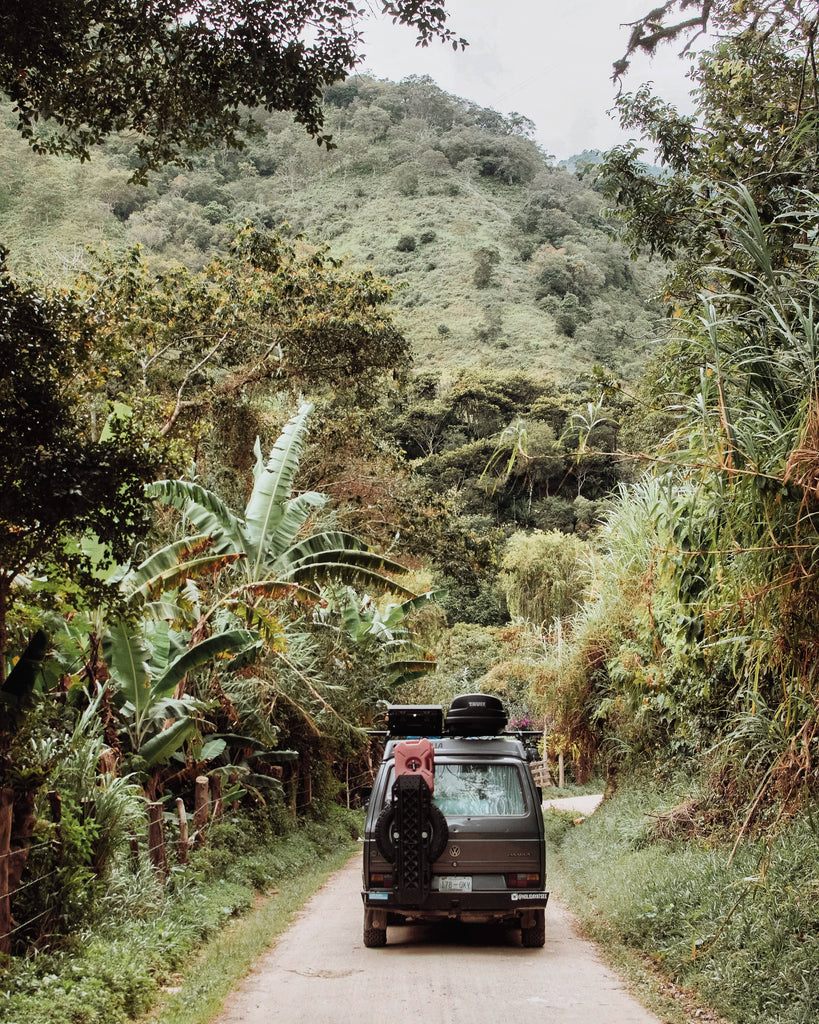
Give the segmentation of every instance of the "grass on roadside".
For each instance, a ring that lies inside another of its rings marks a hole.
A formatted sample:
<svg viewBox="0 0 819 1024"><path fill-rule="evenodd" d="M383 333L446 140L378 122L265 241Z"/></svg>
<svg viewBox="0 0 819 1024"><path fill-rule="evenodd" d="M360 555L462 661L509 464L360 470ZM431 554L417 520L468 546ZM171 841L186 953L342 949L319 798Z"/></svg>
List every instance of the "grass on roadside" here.
<svg viewBox="0 0 819 1024"><path fill-rule="evenodd" d="M216 1010L226 992L330 872L346 860L355 849L360 817L333 805L317 820L303 822L297 827L261 816L229 819L211 828L207 842L187 869L175 869L164 888L157 885L150 870L110 881L108 901L100 908L94 925L58 950L37 953L13 964L6 970L0 995L1 1024L126 1024L149 1012L163 995L162 990L182 986L185 998L161 1009L162 1023L203 1021ZM242 919L261 893L280 890L246 921Z"/></svg>
<svg viewBox="0 0 819 1024"><path fill-rule="evenodd" d="M775 833L743 842L729 866L730 843L715 843L708 836L672 840L656 838L655 821L687 795L682 785L661 791L646 783L624 787L581 825L573 826L570 816L546 812L547 832L551 849L548 866L551 882L578 915L585 930L602 944L642 995L655 966L662 973L737 1024L815 1024L819 1014L819 850L814 824L809 818L794 819Z"/></svg>

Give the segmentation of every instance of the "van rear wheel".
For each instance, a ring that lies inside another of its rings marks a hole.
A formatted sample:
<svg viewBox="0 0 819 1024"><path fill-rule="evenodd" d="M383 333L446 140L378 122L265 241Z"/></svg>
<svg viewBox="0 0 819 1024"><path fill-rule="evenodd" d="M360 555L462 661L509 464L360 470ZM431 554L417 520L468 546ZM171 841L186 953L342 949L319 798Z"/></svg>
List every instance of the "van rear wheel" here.
<svg viewBox="0 0 819 1024"><path fill-rule="evenodd" d="M373 914L371 910L365 909L364 916L363 939L365 948L380 948L386 946L386 928L373 927Z"/></svg>
<svg viewBox="0 0 819 1024"><path fill-rule="evenodd" d="M545 943L545 909L539 908L534 910L534 915L535 923L529 927L521 927L521 931L522 945L526 948L542 948Z"/></svg>

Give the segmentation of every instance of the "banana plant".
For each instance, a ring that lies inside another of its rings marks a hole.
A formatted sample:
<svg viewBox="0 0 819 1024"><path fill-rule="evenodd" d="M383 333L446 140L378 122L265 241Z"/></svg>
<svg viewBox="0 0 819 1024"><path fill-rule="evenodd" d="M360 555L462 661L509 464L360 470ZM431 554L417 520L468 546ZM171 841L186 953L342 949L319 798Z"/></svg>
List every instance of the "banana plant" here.
<svg viewBox="0 0 819 1024"><path fill-rule="evenodd" d="M247 630L237 629L219 633L188 646L188 635L173 630L167 621L144 619L135 626L119 621L109 628L103 640L102 651L109 672L131 754L137 755L149 769L164 763L197 731L197 714L207 709L205 704L188 696L174 698L175 687L187 673L208 663L213 659L245 652L259 640L258 635Z"/></svg>
<svg viewBox="0 0 819 1024"><path fill-rule="evenodd" d="M318 597L318 583L334 580L350 583L375 585L410 599L413 594L390 579L384 572L403 573L403 566L371 550L360 539L344 531L326 531L298 537L312 512L323 507L328 498L312 490L293 495L293 485L305 440L307 421L314 405L304 402L285 426L267 461L263 459L258 438L255 445L254 485L243 516L232 511L217 495L194 482L168 479L148 486L148 495L179 508L196 532L156 554L149 568L157 572L152 578L144 574L139 586L143 597L151 597L173 579L233 563L237 582L223 601L228 608L252 607L260 598L295 592Z"/></svg>

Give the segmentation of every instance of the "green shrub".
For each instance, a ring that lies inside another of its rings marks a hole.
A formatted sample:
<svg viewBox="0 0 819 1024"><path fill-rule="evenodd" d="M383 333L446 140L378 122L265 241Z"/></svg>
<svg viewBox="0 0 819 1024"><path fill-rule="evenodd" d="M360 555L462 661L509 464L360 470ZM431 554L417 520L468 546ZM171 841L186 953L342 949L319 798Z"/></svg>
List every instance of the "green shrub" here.
<svg viewBox="0 0 819 1024"><path fill-rule="evenodd" d="M416 248L416 240L414 236L409 234L407 234L400 237L395 247L398 252L413 252Z"/></svg>
<svg viewBox="0 0 819 1024"><path fill-rule="evenodd" d="M815 1020L819 999L819 902L816 898L816 880L819 875L819 846L811 817L795 818L771 835L743 840L729 865L733 834L723 846L691 824L690 806L696 807L703 798L695 781L676 778L663 790L631 776L610 800L576 829L564 828L552 819L547 822L547 833L561 872L569 875L594 900L595 914L609 922L626 942L661 963L663 971L685 987L691 988L729 1020L751 1024L802 1024ZM658 838L658 824L672 822L677 814L678 837Z"/></svg>
<svg viewBox="0 0 819 1024"><path fill-rule="evenodd" d="M229 817L209 828L207 844L195 853L188 869L175 868L163 895L135 913L131 902L120 892L116 902L105 902L106 914L98 928L67 942L64 949L42 952L30 959L13 961L6 973L0 1000L0 1019L6 1024L124 1024L147 1010L164 980L184 966L191 953L235 916L250 908L256 891L297 876L328 853L350 844L360 827L360 814L330 805L317 817L292 828L286 836L276 835L280 823L264 809L240 818ZM138 889L143 883L134 877L133 883Z"/></svg>

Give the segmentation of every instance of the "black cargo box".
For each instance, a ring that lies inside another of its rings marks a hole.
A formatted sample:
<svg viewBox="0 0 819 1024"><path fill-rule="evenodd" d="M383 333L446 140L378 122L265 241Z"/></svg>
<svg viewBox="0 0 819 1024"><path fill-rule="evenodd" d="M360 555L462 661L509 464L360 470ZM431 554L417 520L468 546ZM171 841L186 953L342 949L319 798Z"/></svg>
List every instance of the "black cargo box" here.
<svg viewBox="0 0 819 1024"><path fill-rule="evenodd" d="M391 737L438 737L442 736L443 716L443 709L441 705L388 705L388 732Z"/></svg>
<svg viewBox="0 0 819 1024"><path fill-rule="evenodd" d="M507 714L500 699L492 695L480 694L459 695L453 699L446 716L445 729L450 736L489 736L496 735L503 731L507 723Z"/></svg>

